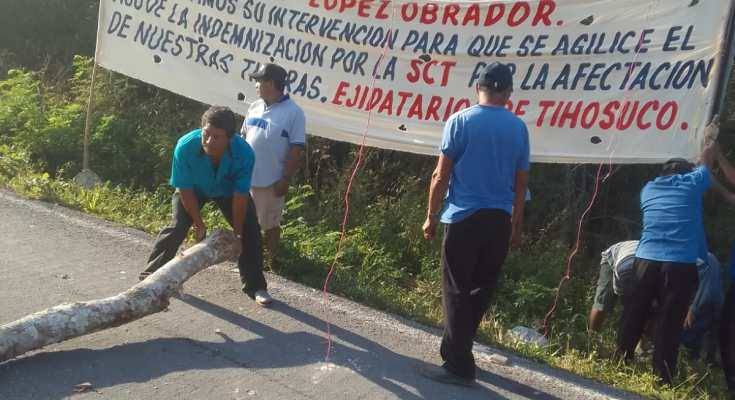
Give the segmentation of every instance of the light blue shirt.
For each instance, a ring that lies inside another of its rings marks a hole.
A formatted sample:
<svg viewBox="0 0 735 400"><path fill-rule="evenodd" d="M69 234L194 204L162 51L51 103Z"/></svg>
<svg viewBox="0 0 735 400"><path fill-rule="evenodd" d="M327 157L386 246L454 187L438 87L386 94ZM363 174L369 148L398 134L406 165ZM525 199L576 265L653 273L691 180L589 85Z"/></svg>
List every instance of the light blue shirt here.
<svg viewBox="0 0 735 400"><path fill-rule="evenodd" d="M641 193L641 208L643 215L643 229L636 257L655 261L694 264L698 258L707 259L707 247L703 224L702 207L702 196L711 185L709 169L704 166L700 166L690 173L659 177L646 184Z"/></svg>
<svg viewBox="0 0 735 400"><path fill-rule="evenodd" d="M170 184L178 189L192 189L197 196L205 198L224 197L231 196L235 193L244 194L249 193L254 160L254 153L248 144L239 136L235 134L230 140L229 148L223 156L216 171L209 156L203 151L201 129L197 129L183 136L178 140L174 153Z"/></svg>
<svg viewBox="0 0 735 400"><path fill-rule="evenodd" d="M702 316L700 314L704 306L714 306L718 311L724 302L724 296L722 287L721 270L721 265L715 256L711 253L708 254L707 262L697 262L698 274L699 282L698 289L693 300L690 308L697 318Z"/></svg>
<svg viewBox="0 0 735 400"><path fill-rule="evenodd" d="M515 179L517 171L528 171L530 167L529 135L525 123L504 107L476 105L451 115L445 126L440 151L454 163L447 195L441 215L441 222L449 224L459 222L480 209L499 209L511 214L515 195Z"/></svg>

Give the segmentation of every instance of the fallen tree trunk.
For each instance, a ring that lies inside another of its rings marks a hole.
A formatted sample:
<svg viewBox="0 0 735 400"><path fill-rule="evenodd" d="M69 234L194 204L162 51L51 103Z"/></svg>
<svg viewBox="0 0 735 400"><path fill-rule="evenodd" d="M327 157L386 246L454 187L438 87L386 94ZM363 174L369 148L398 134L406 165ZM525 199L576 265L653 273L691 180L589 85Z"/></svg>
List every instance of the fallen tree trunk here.
<svg viewBox="0 0 735 400"><path fill-rule="evenodd" d="M112 297L98 300L60 305L28 316L0 327L0 363L48 345L109 328L119 326L168 308L170 297L178 293L183 283L197 273L208 267L233 258L240 253L240 243L230 231L216 231L203 241L186 250L182 255L174 258L146 279L124 292Z"/></svg>

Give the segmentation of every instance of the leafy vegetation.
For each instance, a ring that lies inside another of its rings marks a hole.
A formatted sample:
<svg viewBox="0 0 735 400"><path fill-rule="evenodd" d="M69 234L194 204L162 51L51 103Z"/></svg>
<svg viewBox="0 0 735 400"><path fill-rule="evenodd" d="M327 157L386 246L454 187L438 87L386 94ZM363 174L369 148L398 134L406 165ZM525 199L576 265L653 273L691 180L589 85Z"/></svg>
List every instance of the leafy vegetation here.
<svg viewBox="0 0 735 400"><path fill-rule="evenodd" d="M167 186L172 148L178 137L196 126L206 106L108 71L99 70L90 146L91 166L107 183L89 190L73 184L72 177L81 169L82 137L92 63L96 0L30 0L5 7L0 19L0 155L0 185L28 197L59 203L155 234L169 221L171 188ZM518 325L539 328L553 298L576 238L578 219L591 198L597 166L533 165L530 185L534 199L528 205L524 248L509 255L497 293L480 331L481 340L609 384L655 398L721 398L725 392L721 370L682 360L682 372L674 388L657 387L647 359L628 367L608 360L615 344L612 321L601 334L589 336L585 327L597 273L599 251L611 243L639 236L638 191L657 172L653 166L617 166L603 184L600 196L583 226L582 253L573 264L573 277L564 287L552 327L551 344L543 348L519 344L508 335L508 329ZM346 240L330 288L337 293L363 303L437 326L441 318L439 241L425 242L421 235L429 177L435 162L434 158L370 149L355 183ZM354 163L356 147L312 137L308 143L307 163L288 199L283 236L283 267L279 274L320 289L335 255L342 216L345 183ZM733 211L714 197L706 199L705 215L711 248L724 261L735 232ZM226 224L213 208L203 213L210 226ZM29 31L19 26L35 17L48 28ZM729 127L721 137L726 148L733 148Z"/></svg>

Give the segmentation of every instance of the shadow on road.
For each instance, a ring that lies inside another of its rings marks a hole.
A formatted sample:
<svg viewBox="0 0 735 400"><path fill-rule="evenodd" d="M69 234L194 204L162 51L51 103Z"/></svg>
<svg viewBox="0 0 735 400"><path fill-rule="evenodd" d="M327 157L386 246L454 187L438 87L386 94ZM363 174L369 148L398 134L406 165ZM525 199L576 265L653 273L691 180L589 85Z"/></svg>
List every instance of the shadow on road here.
<svg viewBox="0 0 735 400"><path fill-rule="evenodd" d="M134 382L143 383L176 372L228 369L239 367L255 370L263 370L314 365L314 369L302 376L297 371L294 377L280 377L286 385L341 385L360 384L348 377L354 373L402 399L484 399L525 398L537 400L555 400L559 398L484 370L477 377L482 384L472 388L448 386L435 383L424 378L417 373L417 369L424 364L422 360L396 353L375 342L336 326L332 326L333 348L329 364L325 363L325 337L305 331L283 332L210 302L187 295L182 302L259 336L255 339L236 341L222 333L223 341L212 342L182 338L166 338L123 344L103 349L81 349L45 352L0 364L0 399L59 399L68 397L74 384L91 381L97 390ZM283 303L277 303L270 309L323 333L327 324L321 319ZM340 374L319 373L319 369L329 371L334 369L345 372ZM511 394L507 396L494 391L493 387Z"/></svg>

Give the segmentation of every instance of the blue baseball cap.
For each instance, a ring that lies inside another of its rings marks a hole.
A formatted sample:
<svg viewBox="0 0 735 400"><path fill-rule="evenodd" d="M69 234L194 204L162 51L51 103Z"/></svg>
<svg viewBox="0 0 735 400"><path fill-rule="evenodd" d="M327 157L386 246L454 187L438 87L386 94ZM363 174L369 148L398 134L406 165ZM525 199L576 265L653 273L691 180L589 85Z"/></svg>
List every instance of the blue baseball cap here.
<svg viewBox="0 0 735 400"><path fill-rule="evenodd" d="M477 83L480 86L489 88L490 90L500 92L513 87L512 73L510 69L507 65L497 62L492 62L484 68Z"/></svg>

